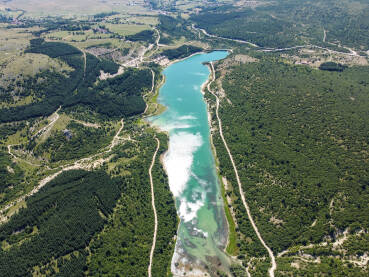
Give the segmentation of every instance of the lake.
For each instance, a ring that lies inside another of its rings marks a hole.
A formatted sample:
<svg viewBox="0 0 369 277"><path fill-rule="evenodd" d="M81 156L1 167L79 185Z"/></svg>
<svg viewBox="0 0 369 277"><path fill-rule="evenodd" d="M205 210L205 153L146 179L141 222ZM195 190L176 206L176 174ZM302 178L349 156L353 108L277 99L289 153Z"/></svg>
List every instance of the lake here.
<svg viewBox="0 0 369 277"><path fill-rule="evenodd" d="M215 52L197 54L188 58L172 64L165 69L163 73L166 79L159 92L158 102L167 107L166 111L158 116L150 118L152 124L169 133L169 149L164 158L164 165L169 178L170 188L176 200L177 213L180 219L176 246L171 268L174 275L181 275L191 269L193 275L205 271L205 264L211 272L215 264L221 264L220 268L227 270L229 262L227 256L224 252L227 243L228 233L228 228L224 212L224 204L221 196L220 183L217 176L216 167L210 140L210 129L206 103L201 92L201 87L207 80L209 76L209 68L202 63L226 58L228 51L213 51Z"/></svg>

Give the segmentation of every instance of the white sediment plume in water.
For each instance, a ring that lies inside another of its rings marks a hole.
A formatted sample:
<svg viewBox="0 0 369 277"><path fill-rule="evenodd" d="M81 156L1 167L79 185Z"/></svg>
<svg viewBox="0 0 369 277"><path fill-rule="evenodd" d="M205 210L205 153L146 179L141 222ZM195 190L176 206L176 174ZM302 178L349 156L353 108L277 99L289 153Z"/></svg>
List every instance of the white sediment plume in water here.
<svg viewBox="0 0 369 277"><path fill-rule="evenodd" d="M208 183L206 180L200 179L197 175L193 174L192 175L196 180L202 187L203 188L207 188L205 187L209 184Z"/></svg>
<svg viewBox="0 0 369 277"><path fill-rule="evenodd" d="M195 91L199 91L200 90L200 86L196 85L194 85L193 88Z"/></svg>
<svg viewBox="0 0 369 277"><path fill-rule="evenodd" d="M202 139L200 133L194 134L186 132L178 132L177 134L171 135L169 142L169 149L167 153L164 158L164 162L168 175L170 188L174 196L175 197L179 197L185 188L186 184L190 177L191 171L191 167L193 160L193 155L196 150L203 144Z"/></svg>
<svg viewBox="0 0 369 277"><path fill-rule="evenodd" d="M185 197L181 198L180 203L179 212L179 216L184 222L188 222L193 220L193 219L197 218L197 213L200 208L204 205L206 196L204 192L200 194L200 199L194 200L194 202L190 201L188 201ZM198 193L195 194L198 195Z"/></svg>
<svg viewBox="0 0 369 277"><path fill-rule="evenodd" d="M196 124L196 122L194 126L194 120L198 119L195 116L191 115L178 116L176 113L172 113L173 120L174 118L175 120L174 121L170 123L166 123L166 124L160 127L163 130L169 132L176 129L186 129L194 127ZM191 122L192 120L192 124Z"/></svg>
<svg viewBox="0 0 369 277"><path fill-rule="evenodd" d="M195 227L192 229L198 233L201 233L204 237L208 237L208 233L203 231L204 230L199 229Z"/></svg>
<svg viewBox="0 0 369 277"><path fill-rule="evenodd" d="M197 120L197 117L196 117L192 115L184 115L186 116L181 116L177 119L182 120Z"/></svg>
<svg viewBox="0 0 369 277"><path fill-rule="evenodd" d="M160 128L163 129L163 130L168 132L175 129L187 129L193 127L191 124L178 122L174 123L168 124Z"/></svg>

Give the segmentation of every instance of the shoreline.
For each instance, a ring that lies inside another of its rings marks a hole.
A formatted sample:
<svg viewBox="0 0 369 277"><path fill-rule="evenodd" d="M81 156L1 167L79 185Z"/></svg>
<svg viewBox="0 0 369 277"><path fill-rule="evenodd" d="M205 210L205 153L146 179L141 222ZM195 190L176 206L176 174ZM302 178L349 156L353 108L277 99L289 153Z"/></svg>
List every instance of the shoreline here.
<svg viewBox="0 0 369 277"><path fill-rule="evenodd" d="M226 220L227 228L227 239L223 249L222 249L225 254L228 255L227 249L230 242L230 224L225 211L226 207L227 204L228 206L228 203L224 201L224 191L225 189L220 177L222 177L219 171L218 160L215 146L213 142L213 137L212 124L211 117L212 115L210 111L210 103L204 99L206 103L207 108L208 122L210 129L210 135L209 139L210 139L211 150L213 154L217 176L219 182L220 188L220 193L223 201L224 209L224 216Z"/></svg>
<svg viewBox="0 0 369 277"><path fill-rule="evenodd" d="M165 75L162 74L163 78L162 79L155 89L155 93L151 96L150 100L152 100L152 102L146 102L146 108L142 115L143 118L146 122L147 120L147 118L159 115L166 110L166 107L164 105L164 110L160 111L160 109L158 112L158 105L162 105L158 103L157 102L157 98L159 95L159 91L161 87L165 84L166 79ZM146 115L145 114L149 106L149 104L156 104L157 106L157 110L155 110L152 114ZM150 122L147 122L150 126L151 125ZM155 127L153 126L152 126L150 127ZM154 86L155 88L155 85Z"/></svg>
<svg viewBox="0 0 369 277"><path fill-rule="evenodd" d="M210 132L210 141L211 147L213 154L215 163L216 171L220 186L220 193L223 201L224 209L224 213L226 220L228 229L227 242L223 250L230 258L233 255L227 251L230 244L231 238L230 240L231 234L231 224L234 228L235 224L234 219L228 206L228 202L225 196L226 189L221 178L225 177L220 174L219 161L217 155L216 148L213 141L213 132L212 117L213 113L211 111L211 104L208 99L205 98L205 93L206 93L205 89L215 80L215 76L211 67L207 62L206 64L209 70L209 76L207 81L202 85L201 90L202 95L203 93L205 103L207 107L208 121ZM229 222L232 221L232 224Z"/></svg>
<svg viewBox="0 0 369 277"><path fill-rule="evenodd" d="M226 209L223 195L224 190L219 173L219 169L217 165L217 158L215 148L213 143L212 130L211 117L209 104L205 97L205 89L208 84L213 81L211 77L212 71L205 61L203 64L209 68L209 74L206 80L201 85L200 93L202 93L204 103L206 106L206 110L208 122L209 134L209 142L211 147L211 151L214 159L214 164L216 172L216 177L219 182L218 191L224 207L222 212L225 222L223 229L227 230L226 235L222 240L223 241L222 246L220 249L231 263L232 257L226 250L229 244L229 234L230 226L225 209ZM178 239L179 229L181 225L181 219L179 216L177 207L176 206L178 220L177 231L174 240L175 245L171 260L171 273L175 276L183 276L184 272L190 273L185 269L190 265L180 262L186 260L190 257L193 262L191 268L195 269L189 276L204 276L204 274L209 274L206 264L196 258L191 256L187 256L179 244L180 241ZM180 62L197 55L206 54L217 51L227 51L228 54L233 52L232 49L216 49L198 52L197 52L183 58L173 60L169 63L163 66L163 70L176 63ZM161 113L144 116L145 121L157 132L165 132L168 136L168 141L170 140L169 135L169 131L164 130L158 126L154 125L152 121L148 120L151 116L157 116L163 113L165 111L159 111ZM152 103L159 105L157 98L160 93L160 89L165 83L167 77L163 74L162 80L156 89L154 94L151 99ZM160 157L160 162L162 165L166 174L168 175L168 170L165 164L165 158L168 154L170 150L170 146L168 142L168 148ZM176 202L177 198L173 195L173 198ZM214 268L217 267L214 263Z"/></svg>
<svg viewBox="0 0 369 277"><path fill-rule="evenodd" d="M175 63L179 62L192 57L196 55L203 54L205 54L218 51L225 51L233 53L233 50L231 49L203 49L203 50L198 52L192 53L192 54L188 56L183 58L179 58L171 61L169 63L165 65L164 69Z"/></svg>

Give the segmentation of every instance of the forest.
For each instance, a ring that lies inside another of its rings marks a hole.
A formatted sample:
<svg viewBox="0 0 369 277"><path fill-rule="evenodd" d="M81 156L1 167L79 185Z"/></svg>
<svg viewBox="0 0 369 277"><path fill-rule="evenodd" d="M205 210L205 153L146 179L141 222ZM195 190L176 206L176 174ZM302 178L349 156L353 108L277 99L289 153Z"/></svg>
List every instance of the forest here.
<svg viewBox="0 0 369 277"><path fill-rule="evenodd" d="M0 126L0 140L5 139L14 134L19 130L24 128L26 126L24 122L16 122L12 123L2 124Z"/></svg>
<svg viewBox="0 0 369 277"><path fill-rule="evenodd" d="M296 45L301 42L297 37L297 31L293 24L284 20L274 18L269 15L262 16L252 9L247 9L243 11L233 10L233 8L225 7L214 11L205 11L197 15L193 15L190 19L195 22L197 26L206 30L211 34L222 36L229 38L238 39L249 41L261 47L283 47Z"/></svg>
<svg viewBox="0 0 369 277"><path fill-rule="evenodd" d="M67 138L64 131L53 131L45 141L37 145L35 140L31 140L26 147L27 150L33 150L34 156L45 157L49 157L49 162L57 162L63 160L70 160L83 157L89 154L99 151L108 145L111 141L115 134L115 130L109 126L105 127L95 128L86 127L81 124L72 121L67 125L65 130L68 130L69 138Z"/></svg>
<svg viewBox="0 0 369 277"><path fill-rule="evenodd" d="M265 57L261 54L256 54L261 61L234 67L227 75L222 85L230 102L222 101L220 114L224 127L223 131L236 163L246 197L257 225L264 238L275 254L294 246L316 244L328 239L333 240L346 229L352 234L362 230L367 230L369 226L368 213L369 189L368 153L362 150L368 147L367 107L369 103L369 68L357 66L347 68L343 71L330 71L318 70L305 66L288 65L277 57ZM265 254L253 235L237 189L225 192L235 198L236 219L239 224L239 232L251 240L239 240L240 254L247 256L258 256ZM221 173L236 186L233 170L219 136L214 141L220 161ZM334 262L330 256L339 254L326 248L319 254L326 257L326 263ZM364 275L341 265L335 272L345 269L345 273ZM318 270L329 270L321 266ZM315 257L320 252L312 252Z"/></svg>
<svg viewBox="0 0 369 277"><path fill-rule="evenodd" d="M152 85L151 72L149 69L128 69L122 74L114 78L101 81L92 88L82 91L66 100L65 105L67 107L78 105L85 105L90 107L100 114L110 117L116 118L135 115L144 112L146 105L142 96L144 92L150 90Z"/></svg>
<svg viewBox="0 0 369 277"><path fill-rule="evenodd" d="M181 59L182 58L187 57L197 52L201 52L203 50L202 48L191 45L183 45L179 47L174 49L169 49L162 51L162 53L161 54L167 57L168 57L169 60Z"/></svg>
<svg viewBox="0 0 369 277"><path fill-rule="evenodd" d="M8 154L6 149L1 149L0 152L0 181L1 179L0 186L0 193L4 193L5 189L15 185L19 183L23 180L23 172L19 166L16 163L12 162Z"/></svg>
<svg viewBox="0 0 369 277"><path fill-rule="evenodd" d="M173 17L165 15L159 15L158 20L159 18L159 23L157 26L158 29L165 34L170 35L168 36L161 36L160 39L159 43L164 44L168 44L172 43L175 39L179 39L183 36L190 39L194 37L194 34L189 31L186 27L187 23L185 20L178 16L177 17Z"/></svg>
<svg viewBox="0 0 369 277"><path fill-rule="evenodd" d="M155 32L151 30L144 30L142 31L132 35L125 36L126 39L132 41L144 41L149 43L153 43L155 40L154 36Z"/></svg>
<svg viewBox="0 0 369 277"><path fill-rule="evenodd" d="M367 50L369 46L369 38L367 34L369 30L369 23L367 19L369 15L369 6L366 0L359 4L355 1L347 1L323 0L315 1L311 0L295 1L286 1L280 0L269 3L261 4L255 8L243 8L227 5L216 7L203 8L202 12L191 16L190 20L195 23L198 27L206 29L209 33L225 37L249 41L261 47L272 47L279 48L307 44L307 41L320 46L335 49L341 51L348 51L338 47L338 42L351 47L364 46ZM327 35L326 42L323 43L324 29Z"/></svg>
<svg viewBox="0 0 369 277"><path fill-rule="evenodd" d="M151 197L148 170L156 145L151 133L141 135L137 138L140 144L139 148L132 142L117 147L116 154L111 162L120 164L110 173L117 175L129 171L128 182L124 183L122 197L117 207L117 211L103 233L92 243L91 248L92 257L88 265L88 276L99 276L107 274L126 276L146 276L148 263L152 240L154 220L151 205ZM170 268L170 263L174 248L174 243L173 239L176 233L177 225L177 216L173 198L169 189L167 177L159 161L161 155L167 148L166 142L167 138L164 134L158 134L161 144L153 171L153 178L158 218L158 231L152 271L153 276L166 276ZM128 159L132 161L128 164L120 162Z"/></svg>
<svg viewBox="0 0 369 277"><path fill-rule="evenodd" d="M341 72L347 68L347 66L333 62L323 62L319 67L320 70L334 71L338 71Z"/></svg>
<svg viewBox="0 0 369 277"><path fill-rule="evenodd" d="M57 258L70 254L75 251L83 250L89 243L94 234L102 230L107 216L112 213L115 204L121 193L122 178L110 178L104 171L89 172L79 170L64 172L27 200L27 208L22 209L6 223L0 226L0 240L8 245L6 250L0 249L0 276L31 276L31 270L34 266L47 263L52 257Z"/></svg>

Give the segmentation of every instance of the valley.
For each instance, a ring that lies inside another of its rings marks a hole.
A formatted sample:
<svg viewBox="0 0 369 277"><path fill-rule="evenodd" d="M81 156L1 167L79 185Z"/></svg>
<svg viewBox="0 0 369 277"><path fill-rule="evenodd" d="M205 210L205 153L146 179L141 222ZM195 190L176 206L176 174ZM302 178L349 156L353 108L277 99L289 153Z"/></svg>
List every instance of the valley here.
<svg viewBox="0 0 369 277"><path fill-rule="evenodd" d="M368 276L368 146L369 64L368 17L369 4L366 0L290 1L158 1L30 1L13 0L0 2L0 275L9 276L316 276Z"/></svg>

